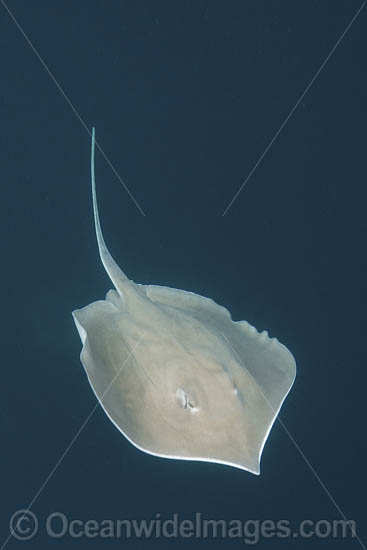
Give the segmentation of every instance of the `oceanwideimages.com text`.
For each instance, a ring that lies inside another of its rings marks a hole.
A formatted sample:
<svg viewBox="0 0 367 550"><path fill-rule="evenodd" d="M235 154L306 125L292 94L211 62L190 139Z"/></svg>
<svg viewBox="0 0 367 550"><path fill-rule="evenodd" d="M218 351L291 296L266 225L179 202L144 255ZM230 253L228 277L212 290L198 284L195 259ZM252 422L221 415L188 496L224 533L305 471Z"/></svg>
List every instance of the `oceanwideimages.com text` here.
<svg viewBox="0 0 367 550"><path fill-rule="evenodd" d="M255 545L262 539L275 538L279 539L294 538L308 539L313 538L321 539L330 538L351 538L355 536L356 526L354 521L321 519L317 520L305 519L299 522L296 527L289 519L267 520L252 519L212 519L204 517L202 513L198 512L192 518L182 518L179 513L174 513L168 517L164 517L160 514L156 514L150 519L85 519L70 518L62 512L53 512L41 522L31 510L17 510L10 519L9 526L10 532L15 539L25 541L35 537L41 532L53 539L69 538L104 539L161 539L187 539L191 538L200 539L242 539L247 545Z"/></svg>

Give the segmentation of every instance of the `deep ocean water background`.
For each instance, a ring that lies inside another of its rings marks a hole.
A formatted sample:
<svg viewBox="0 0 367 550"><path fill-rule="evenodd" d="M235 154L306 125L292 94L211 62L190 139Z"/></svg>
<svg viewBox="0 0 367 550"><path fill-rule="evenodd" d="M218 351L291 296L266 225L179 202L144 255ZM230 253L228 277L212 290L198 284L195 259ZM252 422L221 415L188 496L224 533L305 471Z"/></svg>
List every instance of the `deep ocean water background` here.
<svg viewBox="0 0 367 550"><path fill-rule="evenodd" d="M78 546L148 548L213 545L244 547L244 538L111 538L63 537L56 541L49 538L44 525L52 511L80 520L173 518L193 520L198 512L204 519L288 520L295 532L302 520L341 519L338 510L281 424L276 421L263 452L261 477L220 465L159 459L138 451L121 436L99 407L79 433L96 403L79 360L81 346L70 311L102 298L111 285L99 261L92 217L89 168L90 138L83 124L97 127L97 141L133 196L138 208L100 153L96 165L100 212L105 239L117 262L134 281L182 288L208 296L229 309L235 320L244 319L287 345L297 359L297 380L280 413L281 420L346 517L356 521L359 537L365 541L366 443L365 439L366 391L366 84L367 8L363 8L268 150L266 149L362 5L357 1L291 2L180 2L30 2L14 0L7 6L53 76L48 73L4 7L0 4L2 224L2 397L0 406L2 515L1 534L6 541L10 515L30 504L39 521L39 533L26 543L10 538L7 548L68 548ZM289 537L285 539L260 537L258 548L359 548L356 539ZM256 164L256 169L225 215L225 210Z"/></svg>

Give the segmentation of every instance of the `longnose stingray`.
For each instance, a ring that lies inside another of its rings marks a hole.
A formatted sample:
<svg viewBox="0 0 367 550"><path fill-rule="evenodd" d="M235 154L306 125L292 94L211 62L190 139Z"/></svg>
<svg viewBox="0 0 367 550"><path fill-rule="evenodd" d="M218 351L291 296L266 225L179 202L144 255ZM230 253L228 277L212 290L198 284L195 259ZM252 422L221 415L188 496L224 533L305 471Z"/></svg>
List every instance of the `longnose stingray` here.
<svg viewBox="0 0 367 550"><path fill-rule="evenodd" d="M94 167L95 135L93 128L91 158L91 175L94 217L99 253L104 267L115 289L108 292L105 300L96 301L72 313L83 345L81 359L91 385L99 402L109 418L129 441L142 451L161 457L221 463L259 474L262 450L278 412L294 381L296 373L295 361L290 351L275 338L270 338L266 331L260 333L246 321L234 322L228 310L210 299L191 292L160 286L136 284L127 277L115 262L105 244L101 230L97 205Z"/></svg>

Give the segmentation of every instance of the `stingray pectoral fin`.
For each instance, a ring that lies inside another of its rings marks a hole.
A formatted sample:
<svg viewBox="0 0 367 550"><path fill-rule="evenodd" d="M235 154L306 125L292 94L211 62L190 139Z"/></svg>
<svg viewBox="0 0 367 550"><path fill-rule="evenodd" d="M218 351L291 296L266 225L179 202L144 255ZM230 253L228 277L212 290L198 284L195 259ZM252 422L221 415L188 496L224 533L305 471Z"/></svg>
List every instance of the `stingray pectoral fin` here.
<svg viewBox="0 0 367 550"><path fill-rule="evenodd" d="M79 332L83 345L81 360L95 394L103 409L119 430L135 445L138 438L136 423L136 409L140 407L139 402L142 397L141 381L136 374L138 370L134 353L134 347L130 348L123 336L121 322L123 315L117 307L108 301L96 301L81 309L73 311L73 317Z"/></svg>

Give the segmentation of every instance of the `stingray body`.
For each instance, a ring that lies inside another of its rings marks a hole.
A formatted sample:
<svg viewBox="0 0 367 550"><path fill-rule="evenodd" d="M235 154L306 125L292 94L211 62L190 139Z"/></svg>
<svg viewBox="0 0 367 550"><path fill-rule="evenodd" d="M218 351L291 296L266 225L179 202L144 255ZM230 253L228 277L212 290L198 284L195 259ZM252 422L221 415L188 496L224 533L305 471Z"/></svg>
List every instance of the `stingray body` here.
<svg viewBox="0 0 367 550"><path fill-rule="evenodd" d="M95 137L93 128L91 164L94 216L99 250L102 262L115 288L108 292L105 300L97 301L72 313L83 344L81 359L91 385L101 405L110 419L130 442L143 451L161 457L222 463L259 474L261 453L270 430L279 410L295 379L296 369L294 358L288 349L265 332L260 333L247 322L233 322L228 310L209 299L190 292L159 286L136 284L127 278L112 258L104 242L99 221L95 187L94 164Z"/></svg>

